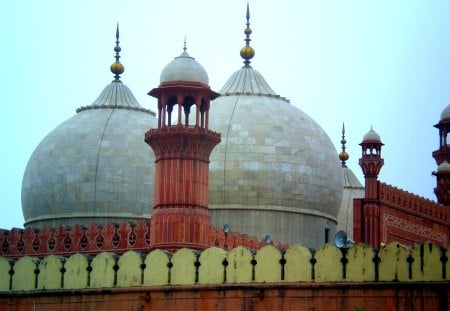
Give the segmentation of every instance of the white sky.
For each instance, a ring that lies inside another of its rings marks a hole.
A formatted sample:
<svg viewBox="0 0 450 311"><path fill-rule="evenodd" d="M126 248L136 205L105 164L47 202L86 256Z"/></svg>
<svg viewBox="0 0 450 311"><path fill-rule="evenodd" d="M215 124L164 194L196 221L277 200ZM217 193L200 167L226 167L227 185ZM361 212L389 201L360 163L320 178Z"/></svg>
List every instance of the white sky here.
<svg viewBox="0 0 450 311"><path fill-rule="evenodd" d="M438 146L438 131L432 126L439 121L441 111L450 103L450 1L391 1L338 0L334 1L250 0L252 38L251 46L257 51L251 65L261 73L274 90L313 118L326 130L339 152L342 121L346 124L349 158L348 165L363 182L358 162L361 137L373 126L385 144L382 154L386 162L379 179L395 186L434 200L435 179L430 173L437 168L431 154ZM116 21L120 22L121 60L126 69L121 80L129 86L142 106L155 110L155 100L145 94L158 85L160 72L167 63L182 52L183 40L187 36L188 52L202 64L209 74L211 87L218 92L232 73L243 64L238 52L244 43L246 0L142 1L59 1L55 0L27 1L7 0L2 3L0 55L3 65L1 89L3 94L0 137L2 144L0 155L2 186L0 190L0 228L22 227L23 221L20 198L22 177L28 160L38 143L54 128L75 114L75 109L92 103L101 91L113 78L108 68L113 61Z"/></svg>

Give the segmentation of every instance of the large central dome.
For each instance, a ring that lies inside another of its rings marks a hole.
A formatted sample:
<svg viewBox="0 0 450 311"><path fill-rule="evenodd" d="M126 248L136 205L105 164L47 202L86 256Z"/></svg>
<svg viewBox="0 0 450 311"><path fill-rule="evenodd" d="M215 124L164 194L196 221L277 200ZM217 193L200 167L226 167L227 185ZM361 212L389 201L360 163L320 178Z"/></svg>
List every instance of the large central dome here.
<svg viewBox="0 0 450 311"><path fill-rule="evenodd" d="M217 146L211 155L209 200L212 222L219 226L226 223L235 231L257 236L261 238L267 233L272 239L284 243L302 243L312 247L322 244L335 230L338 212L341 202L343 185L342 172L335 148L324 130L310 117L273 91L260 73L253 69L249 64L254 54L241 52L245 65L232 75L220 92L222 96L211 102L210 119L211 128L222 134L222 143ZM246 34L252 33L246 28ZM247 50L251 49L247 43Z"/></svg>

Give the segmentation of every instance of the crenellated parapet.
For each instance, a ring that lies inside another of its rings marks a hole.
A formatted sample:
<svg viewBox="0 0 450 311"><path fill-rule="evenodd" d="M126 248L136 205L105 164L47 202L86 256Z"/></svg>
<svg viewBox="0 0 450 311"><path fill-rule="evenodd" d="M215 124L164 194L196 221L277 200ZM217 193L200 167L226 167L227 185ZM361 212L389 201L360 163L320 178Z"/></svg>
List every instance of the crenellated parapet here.
<svg viewBox="0 0 450 311"><path fill-rule="evenodd" d="M102 226L92 224L87 227L76 225L72 227L59 226L53 229L45 227L36 230L32 228L21 229L15 228L8 230L0 230L0 256L12 258L18 258L24 256L32 256L40 258L50 255L58 255L65 256L77 253L89 255L95 255L101 252L112 252L118 254L131 250L147 253L150 249L150 222L142 221L135 224L126 222L119 224L107 223ZM220 228L209 226L207 229L208 233L205 237L204 242L207 247L213 246L227 250L242 246L255 250L267 245L266 241L231 231L225 232ZM281 249L287 246L276 244Z"/></svg>
<svg viewBox="0 0 450 311"><path fill-rule="evenodd" d="M378 181L374 185L374 196L370 198L354 199L353 214L354 218L353 237L355 241L369 244L377 248L382 244L396 241L411 247L415 245L426 241L430 241L443 247L448 247L450 240L449 232L450 228L450 212L449 207Z"/></svg>
<svg viewBox="0 0 450 311"><path fill-rule="evenodd" d="M0 292L69 289L83 289L146 286L225 284L291 283L302 282L416 282L420 281L445 282L450 281L449 251L431 243L425 243L409 249L397 243L391 243L378 250L364 244L358 244L348 249L339 249L331 244L326 244L313 251L301 245L294 245L283 251L269 244L256 251L240 246L227 251L214 246L200 252L191 249L183 248L172 254L159 249L147 253L131 250L119 255L108 252L101 252L93 257L79 253L64 257L53 255L48 255L40 259L30 256L24 256L14 261L0 256Z"/></svg>
<svg viewBox="0 0 450 311"><path fill-rule="evenodd" d="M77 253L94 254L104 251L112 251L119 254L131 249L142 251L147 249L149 241L149 222L142 221L135 224L126 222L119 224L107 223L102 226L92 224L87 227L76 225L72 227L59 226L52 229L45 227L37 229L29 227L25 229L12 228L10 231L1 229L0 234L1 255L9 257L18 257L23 255L42 257L49 254L56 254L61 255Z"/></svg>
<svg viewBox="0 0 450 311"><path fill-rule="evenodd" d="M449 209L448 207L430 200L408 192L385 183L380 182L379 187L379 198L381 203L390 207L393 208L405 211L405 212L419 216L437 223L448 225L450 220Z"/></svg>

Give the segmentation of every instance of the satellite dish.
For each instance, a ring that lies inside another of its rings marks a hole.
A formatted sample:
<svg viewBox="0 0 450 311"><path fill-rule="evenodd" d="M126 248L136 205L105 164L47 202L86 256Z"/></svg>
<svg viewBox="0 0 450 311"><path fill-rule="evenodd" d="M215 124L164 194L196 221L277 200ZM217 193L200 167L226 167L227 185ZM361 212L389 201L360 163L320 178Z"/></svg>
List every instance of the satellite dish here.
<svg viewBox="0 0 450 311"><path fill-rule="evenodd" d="M269 234L267 234L264 236L264 240L266 244L270 244L272 241L272 240Z"/></svg>
<svg viewBox="0 0 450 311"><path fill-rule="evenodd" d="M230 231L230 226L228 224L224 224L222 227L223 232L226 234Z"/></svg>
<svg viewBox="0 0 450 311"><path fill-rule="evenodd" d="M354 241L348 238L347 234L345 231L341 230L342 231L337 232L334 240L336 247L341 248L346 248L354 244Z"/></svg>

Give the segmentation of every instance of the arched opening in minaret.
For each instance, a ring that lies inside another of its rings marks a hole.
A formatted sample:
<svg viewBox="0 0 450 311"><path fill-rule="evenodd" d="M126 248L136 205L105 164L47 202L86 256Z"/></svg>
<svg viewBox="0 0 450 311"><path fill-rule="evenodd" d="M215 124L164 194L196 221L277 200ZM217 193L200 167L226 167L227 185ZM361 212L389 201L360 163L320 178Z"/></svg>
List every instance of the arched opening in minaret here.
<svg viewBox="0 0 450 311"><path fill-rule="evenodd" d="M205 117L207 109L207 104L205 99L203 98L201 98L200 113L200 127L202 128L206 128L205 121Z"/></svg>
<svg viewBox="0 0 450 311"><path fill-rule="evenodd" d="M441 135L440 147L448 147L447 137L447 133L448 134L446 130L441 130L440 137Z"/></svg>
<svg viewBox="0 0 450 311"><path fill-rule="evenodd" d="M189 126L191 124L195 123L195 120L196 110L192 111L195 113L191 113L191 108L193 105L195 109L195 99L191 96L186 96L183 101L183 103L182 105L185 118L185 126Z"/></svg>
<svg viewBox="0 0 450 311"><path fill-rule="evenodd" d="M172 124L172 114L174 106L177 104L177 100L176 96L170 96L167 102L167 126L171 126Z"/></svg>

